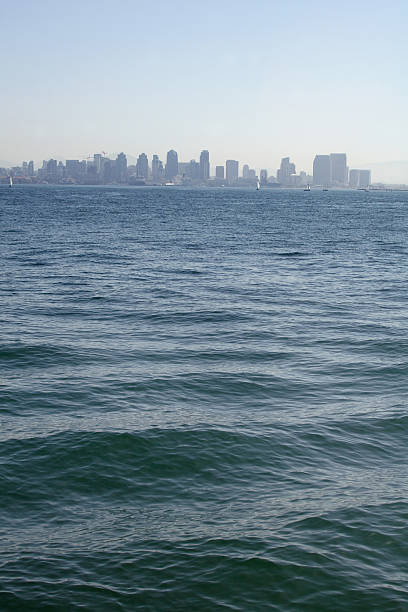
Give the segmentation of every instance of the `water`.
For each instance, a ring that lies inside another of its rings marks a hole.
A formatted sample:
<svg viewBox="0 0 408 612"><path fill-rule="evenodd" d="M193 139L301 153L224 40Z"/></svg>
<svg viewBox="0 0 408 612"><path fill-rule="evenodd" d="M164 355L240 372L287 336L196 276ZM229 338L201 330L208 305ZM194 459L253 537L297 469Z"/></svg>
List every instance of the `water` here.
<svg viewBox="0 0 408 612"><path fill-rule="evenodd" d="M18 187L0 189L1 255L0 523L0 610L246 610L408 610L408 457L407 430L408 364L407 267L408 193L187 190L173 188Z"/></svg>

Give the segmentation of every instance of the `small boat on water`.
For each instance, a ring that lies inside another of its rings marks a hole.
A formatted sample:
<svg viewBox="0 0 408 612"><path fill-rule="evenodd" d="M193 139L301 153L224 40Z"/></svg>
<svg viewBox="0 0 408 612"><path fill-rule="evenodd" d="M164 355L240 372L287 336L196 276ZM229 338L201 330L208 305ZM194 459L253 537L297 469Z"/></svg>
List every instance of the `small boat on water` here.
<svg viewBox="0 0 408 612"><path fill-rule="evenodd" d="M9 177L9 188L12 188L13 186L13 180L11 174Z"/></svg>
<svg viewBox="0 0 408 612"><path fill-rule="evenodd" d="M304 187L304 191L308 191L307 192L311 191L310 183L309 185L308 183L305 189Z"/></svg>
<svg viewBox="0 0 408 612"><path fill-rule="evenodd" d="M260 183L258 179L256 189L257 191L260 190Z"/></svg>

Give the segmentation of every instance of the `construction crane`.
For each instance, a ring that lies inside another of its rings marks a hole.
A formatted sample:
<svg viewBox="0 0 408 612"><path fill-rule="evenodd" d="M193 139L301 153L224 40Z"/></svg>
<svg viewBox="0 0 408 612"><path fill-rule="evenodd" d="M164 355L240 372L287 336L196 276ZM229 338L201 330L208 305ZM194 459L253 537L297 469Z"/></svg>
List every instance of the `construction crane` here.
<svg viewBox="0 0 408 612"><path fill-rule="evenodd" d="M78 158L84 160L93 159L95 154L90 154L86 155L87 154L83 155L78 155ZM104 151L100 151L99 155L100 153L104 158L108 153ZM98 154L97 152L96 154Z"/></svg>

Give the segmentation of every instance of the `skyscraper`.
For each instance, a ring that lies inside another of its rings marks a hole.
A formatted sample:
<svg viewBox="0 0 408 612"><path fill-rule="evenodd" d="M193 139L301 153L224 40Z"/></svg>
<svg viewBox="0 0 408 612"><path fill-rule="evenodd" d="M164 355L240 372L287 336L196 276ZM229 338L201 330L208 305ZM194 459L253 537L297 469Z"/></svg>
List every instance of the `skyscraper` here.
<svg viewBox="0 0 408 612"><path fill-rule="evenodd" d="M267 183L268 173L266 169L261 169L260 174L260 181L261 185L266 185Z"/></svg>
<svg viewBox="0 0 408 612"><path fill-rule="evenodd" d="M177 176L178 172L178 156L176 151L170 150L167 154L167 158L166 162L165 173L166 179L169 181L173 181L176 176Z"/></svg>
<svg viewBox="0 0 408 612"><path fill-rule="evenodd" d="M343 153L331 153L330 156L331 182L332 185L336 186L345 186L348 182L347 156Z"/></svg>
<svg viewBox="0 0 408 612"><path fill-rule="evenodd" d="M147 154L143 153L139 155L136 165L136 175L138 178L142 178L147 179L148 177L149 170Z"/></svg>
<svg viewBox="0 0 408 612"><path fill-rule="evenodd" d="M360 170L356 169L351 169L349 173L349 186L352 188L357 188L359 187L360 179Z"/></svg>
<svg viewBox="0 0 408 612"><path fill-rule="evenodd" d="M224 179L224 166L216 166L216 178L219 179Z"/></svg>
<svg viewBox="0 0 408 612"><path fill-rule="evenodd" d="M203 150L200 155L200 179L204 180L208 180L210 176L210 170L209 153L207 150Z"/></svg>
<svg viewBox="0 0 408 612"><path fill-rule="evenodd" d="M28 164L28 174L30 177L34 176L34 162L31 160Z"/></svg>
<svg viewBox="0 0 408 612"><path fill-rule="evenodd" d="M296 173L296 169L295 164L290 162L290 157L285 157L287 158L282 158L280 168L277 172L277 177L279 182L284 185L290 185L290 176Z"/></svg>
<svg viewBox="0 0 408 612"><path fill-rule="evenodd" d="M243 179L248 179L249 177L249 168L248 164L244 164L242 171L242 175Z"/></svg>
<svg viewBox="0 0 408 612"><path fill-rule="evenodd" d="M313 166L313 185L329 186L331 179L331 174L330 155L316 155L314 159Z"/></svg>
<svg viewBox="0 0 408 612"><path fill-rule="evenodd" d="M80 175L80 169L81 169L79 160L66 160L66 166L65 164L66 172L66 177L74 179L78 179Z"/></svg>
<svg viewBox="0 0 408 612"><path fill-rule="evenodd" d="M160 160L158 156L159 155L153 155L152 162L152 175L153 181L162 181L163 179L164 172L163 171L163 164Z"/></svg>
<svg viewBox="0 0 408 612"><path fill-rule="evenodd" d="M119 183L125 183L127 180L127 159L126 155L122 152L120 153L119 153L116 159L116 171L117 179Z"/></svg>
<svg viewBox="0 0 408 612"><path fill-rule="evenodd" d="M189 161L189 169L188 173L190 178L194 180L200 179L201 177L201 164L197 162L194 159Z"/></svg>
<svg viewBox="0 0 408 612"><path fill-rule="evenodd" d="M238 180L239 162L235 160L227 160L226 163L226 179L228 184L231 185L235 183Z"/></svg>
<svg viewBox="0 0 408 612"><path fill-rule="evenodd" d="M102 169L102 155L100 154L94 154L94 164L96 169L96 173L99 174L101 173Z"/></svg>
<svg viewBox="0 0 408 612"><path fill-rule="evenodd" d="M359 187L362 188L367 188L370 186L371 182L371 170L367 170L363 169L365 170L360 170L359 175Z"/></svg>
<svg viewBox="0 0 408 612"><path fill-rule="evenodd" d="M50 159L47 163L46 167L47 171L47 176L49 180L54 181L56 180L57 176L57 161L54 159Z"/></svg>

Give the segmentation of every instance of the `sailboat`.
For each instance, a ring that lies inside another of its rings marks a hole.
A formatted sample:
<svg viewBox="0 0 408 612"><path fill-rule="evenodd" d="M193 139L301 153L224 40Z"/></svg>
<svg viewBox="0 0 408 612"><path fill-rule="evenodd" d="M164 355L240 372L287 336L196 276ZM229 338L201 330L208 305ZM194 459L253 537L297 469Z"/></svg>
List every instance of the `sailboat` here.
<svg viewBox="0 0 408 612"><path fill-rule="evenodd" d="M256 190L260 190L260 182L258 179L257 183Z"/></svg>
<svg viewBox="0 0 408 612"><path fill-rule="evenodd" d="M306 188L304 188L304 191L311 191L310 184L307 184Z"/></svg>
<svg viewBox="0 0 408 612"><path fill-rule="evenodd" d="M13 186L13 180L11 174L9 177L9 188L12 188Z"/></svg>

